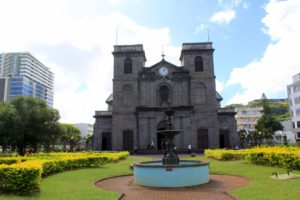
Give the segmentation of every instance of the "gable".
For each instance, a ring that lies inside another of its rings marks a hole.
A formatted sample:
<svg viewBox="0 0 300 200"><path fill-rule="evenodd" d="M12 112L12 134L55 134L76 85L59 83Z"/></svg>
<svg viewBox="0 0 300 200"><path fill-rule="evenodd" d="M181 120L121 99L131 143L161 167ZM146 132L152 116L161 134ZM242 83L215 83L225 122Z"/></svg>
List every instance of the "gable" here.
<svg viewBox="0 0 300 200"><path fill-rule="evenodd" d="M144 67L140 73L140 77L143 79L150 79L169 78L178 78L183 77L187 78L189 75L189 71L180 66L177 66L167 61L163 59L161 61L149 67ZM162 67L167 68L168 73L166 74L168 75L162 76L159 72L159 71Z"/></svg>

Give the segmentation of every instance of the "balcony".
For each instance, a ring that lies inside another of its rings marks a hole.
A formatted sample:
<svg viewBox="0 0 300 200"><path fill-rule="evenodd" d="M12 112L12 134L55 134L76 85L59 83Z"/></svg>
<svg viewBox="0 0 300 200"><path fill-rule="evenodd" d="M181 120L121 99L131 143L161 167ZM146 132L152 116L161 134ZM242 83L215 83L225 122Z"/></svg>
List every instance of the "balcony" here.
<svg viewBox="0 0 300 200"><path fill-rule="evenodd" d="M95 111L95 116L93 117L106 116L112 116L112 111Z"/></svg>

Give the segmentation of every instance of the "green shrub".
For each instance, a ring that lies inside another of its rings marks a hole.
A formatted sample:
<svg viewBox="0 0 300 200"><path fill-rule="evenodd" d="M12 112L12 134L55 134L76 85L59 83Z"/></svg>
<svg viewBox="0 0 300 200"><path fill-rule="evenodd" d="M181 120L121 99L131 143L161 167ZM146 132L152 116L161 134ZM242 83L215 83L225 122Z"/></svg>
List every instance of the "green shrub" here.
<svg viewBox="0 0 300 200"><path fill-rule="evenodd" d="M23 195L29 194L35 191L38 191L39 189L41 179L41 175L42 171L41 167L37 167L29 164L27 166L14 164L13 166L5 165L1 165L0 168L0 190L1 192L12 193Z"/></svg>
<svg viewBox="0 0 300 200"><path fill-rule="evenodd" d="M116 152L114 153L61 153L39 154L34 154L26 157L8 158L0 158L7 164L0 164L0 192L22 194L28 194L39 190L41 180L41 176L46 176L55 173L79 168L96 167L111 162L115 162L121 159L128 157L129 153L127 152Z"/></svg>

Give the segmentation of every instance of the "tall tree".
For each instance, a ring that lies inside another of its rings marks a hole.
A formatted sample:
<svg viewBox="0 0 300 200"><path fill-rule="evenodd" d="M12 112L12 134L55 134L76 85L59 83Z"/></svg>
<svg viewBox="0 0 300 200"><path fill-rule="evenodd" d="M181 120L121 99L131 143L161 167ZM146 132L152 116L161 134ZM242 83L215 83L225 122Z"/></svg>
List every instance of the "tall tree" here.
<svg viewBox="0 0 300 200"><path fill-rule="evenodd" d="M10 105L9 104L1 103L0 104L0 144L3 148L4 151L7 147L8 146L12 144L12 139L13 138L9 137L12 133L11 134L12 130L11 128L14 124L13 122L14 115L14 111Z"/></svg>
<svg viewBox="0 0 300 200"><path fill-rule="evenodd" d="M75 126L71 124L62 124L64 133L63 134L61 139L64 143L64 149L66 149L66 142L68 142L70 146L70 150L73 150L74 145L75 145L79 142L81 138L80 134L80 130Z"/></svg>
<svg viewBox="0 0 300 200"><path fill-rule="evenodd" d="M55 136L59 134L58 128L59 112L55 109L48 107L44 101L36 98L32 97L19 96L14 98L0 107L0 133L3 133L2 137L7 138L7 144L12 145L17 147L18 154L23 155L25 154L26 147L29 146L36 150L38 145L38 144L42 144L47 142L51 136Z"/></svg>
<svg viewBox="0 0 300 200"><path fill-rule="evenodd" d="M256 128L257 132L261 134L263 138L267 139L267 140L272 138L275 131L279 130L283 130L283 127L280 122L278 122L275 118L270 115L266 114L264 114L257 122L256 126L255 124L255 130Z"/></svg>

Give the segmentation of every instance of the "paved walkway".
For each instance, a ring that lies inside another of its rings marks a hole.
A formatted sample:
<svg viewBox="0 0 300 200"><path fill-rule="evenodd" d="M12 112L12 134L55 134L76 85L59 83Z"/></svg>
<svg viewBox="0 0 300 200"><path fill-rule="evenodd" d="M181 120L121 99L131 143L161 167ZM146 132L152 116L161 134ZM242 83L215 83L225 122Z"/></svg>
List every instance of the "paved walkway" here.
<svg viewBox="0 0 300 200"><path fill-rule="evenodd" d="M123 194L120 199L125 200L197 200L201 199L210 200L234 200L235 198L229 195L226 191L236 188L244 186L250 183L250 180L246 178L236 176L224 175L210 175L210 182L206 184L198 186L191 187L173 188L157 188L145 187L135 184L133 180L133 175L127 176L115 177L103 180L98 181L96 184L97 187L108 190L113 191L120 192L118 193Z"/></svg>

